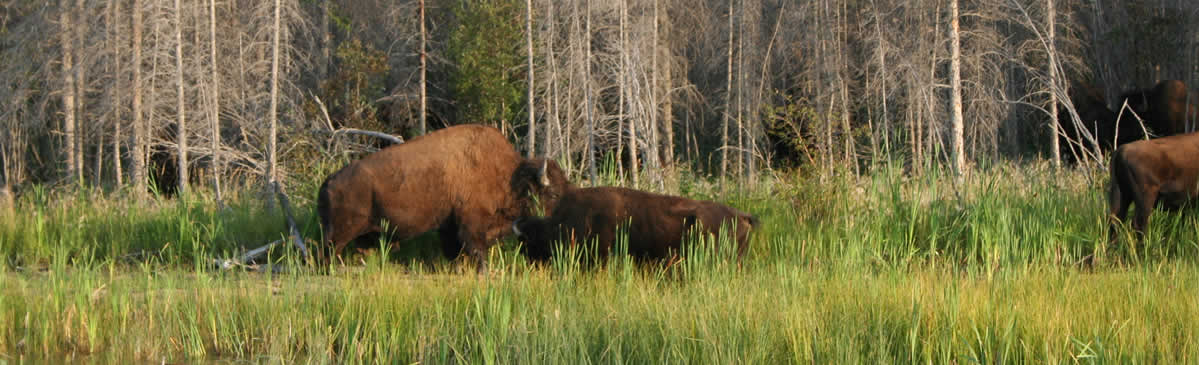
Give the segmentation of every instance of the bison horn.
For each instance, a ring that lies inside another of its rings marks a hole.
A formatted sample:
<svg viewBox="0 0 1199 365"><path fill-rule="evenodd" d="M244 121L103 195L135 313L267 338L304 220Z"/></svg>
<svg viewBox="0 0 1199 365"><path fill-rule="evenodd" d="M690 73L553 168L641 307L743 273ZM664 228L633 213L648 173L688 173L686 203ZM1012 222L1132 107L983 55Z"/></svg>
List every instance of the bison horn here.
<svg viewBox="0 0 1199 365"><path fill-rule="evenodd" d="M518 227L519 223L520 223L521 219L516 219L512 224L512 229L515 235L519 237L520 235L521 237L521 233Z"/></svg>
<svg viewBox="0 0 1199 365"><path fill-rule="evenodd" d="M543 164L540 169L538 174L540 179L540 185L547 187L551 184L550 183L547 173L548 160L543 160Z"/></svg>

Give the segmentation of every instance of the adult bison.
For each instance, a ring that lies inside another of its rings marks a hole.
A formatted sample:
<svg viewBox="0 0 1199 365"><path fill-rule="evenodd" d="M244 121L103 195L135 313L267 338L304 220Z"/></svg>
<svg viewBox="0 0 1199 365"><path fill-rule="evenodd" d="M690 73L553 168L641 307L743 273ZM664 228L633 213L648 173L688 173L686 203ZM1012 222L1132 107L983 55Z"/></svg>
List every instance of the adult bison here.
<svg viewBox="0 0 1199 365"><path fill-rule="evenodd" d="M1066 108L1059 108L1059 121L1062 133L1058 135L1063 157L1071 157L1081 153L1080 148L1090 151L1096 142L1101 151L1106 152L1114 150L1117 146L1145 138L1144 130L1131 118L1119 119L1119 115L1108 107L1104 99L1102 90L1090 83L1077 83L1070 90L1070 98L1079 118L1080 123L1076 123ZM1089 138L1095 138L1094 143Z"/></svg>
<svg viewBox="0 0 1199 365"><path fill-rule="evenodd" d="M544 190L553 190L551 182L561 184L565 181L560 171L547 172L547 164L542 160L524 160L496 128L478 125L462 125L439 130L398 145L390 146L351 163L328 177L319 189L318 208L327 247L336 256L353 239L365 233L381 231L381 222L386 221L389 232L399 239L406 239L436 228L439 232L443 251L449 258L456 257L463 249L476 260L480 271L486 271L486 252L495 240L510 232L511 221L533 208L530 196ZM537 173L518 176L513 175L520 165ZM541 199L543 206L552 210L553 199ZM536 182L527 182L522 178L534 178ZM554 174L558 174L558 179L547 179Z"/></svg>
<svg viewBox="0 0 1199 365"><path fill-rule="evenodd" d="M1160 136L1170 136L1194 131L1198 114L1194 99L1189 97L1188 89L1182 81L1176 80L1166 80L1160 82L1152 88L1130 91L1123 94L1121 99L1127 101L1129 105L1140 117L1146 121L1146 125L1156 134Z"/></svg>
<svg viewBox="0 0 1199 365"><path fill-rule="evenodd" d="M1109 233L1111 243L1117 240L1117 227L1125 218L1130 205L1135 204L1135 215L1132 225L1140 240L1142 239L1152 211L1159 204L1169 208L1174 208L1199 195L1199 132L1134 142L1119 147L1112 157L1110 168L1109 204L1111 220Z"/></svg>
<svg viewBox="0 0 1199 365"><path fill-rule="evenodd" d="M523 252L531 260L544 261L550 258L555 243L562 244L588 243L594 240L597 244L597 254L602 257L610 254L616 240L618 227L626 228L628 236L628 254L640 260L668 258L679 252L688 233L698 223L705 234L717 234L723 225L736 239L738 257L742 256L747 249L749 233L757 223L756 217L721 204L616 187L571 189L561 196L556 208L547 218L529 217L519 219L513 223L513 230L524 243Z"/></svg>

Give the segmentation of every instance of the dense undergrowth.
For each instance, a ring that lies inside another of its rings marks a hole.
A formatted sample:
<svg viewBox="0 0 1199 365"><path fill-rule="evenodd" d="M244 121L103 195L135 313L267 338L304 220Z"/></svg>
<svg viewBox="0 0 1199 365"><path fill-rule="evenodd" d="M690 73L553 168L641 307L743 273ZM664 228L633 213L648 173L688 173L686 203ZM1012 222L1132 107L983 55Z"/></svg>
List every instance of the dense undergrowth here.
<svg viewBox="0 0 1199 365"><path fill-rule="evenodd" d="M384 246L327 269L304 264L292 250L280 249L270 259L289 270L275 273L222 271L212 261L282 237L284 222L279 209L264 205L265 196L254 185L235 189L221 208L202 190L181 198L134 201L121 192L31 189L22 194L13 213L0 221L0 360L81 358L102 361L190 361L245 359L287 362L560 363L744 363L814 362L818 363L1195 362L1199 355L1199 301L1195 260L1199 255L1199 217L1186 211L1155 213L1145 244L1133 244L1126 233L1120 244L1108 247L1104 176L1032 165L1003 165L980 169L961 181L932 172L916 177L885 170L866 177L775 174L748 185L718 182L686 173L673 174L660 186L685 196L721 201L759 217L749 255L737 263L729 253L691 252L679 263L640 266L618 257L596 268L562 258L542 267L526 264L509 240L491 252L492 272L484 276L460 273L456 264L439 257L429 237ZM314 244L321 237L312 207L316 189L328 165L293 180L289 188L304 237ZM1093 267L1078 264L1089 254L1097 258Z"/></svg>

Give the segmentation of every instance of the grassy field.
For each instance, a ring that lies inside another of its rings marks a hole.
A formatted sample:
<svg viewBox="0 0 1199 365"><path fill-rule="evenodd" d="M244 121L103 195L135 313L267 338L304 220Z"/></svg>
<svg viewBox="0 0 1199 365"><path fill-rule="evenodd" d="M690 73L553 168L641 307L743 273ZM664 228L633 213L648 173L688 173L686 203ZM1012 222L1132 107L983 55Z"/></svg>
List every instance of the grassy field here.
<svg viewBox="0 0 1199 365"><path fill-rule="evenodd" d="M674 265L638 266L618 257L599 267L582 267L568 259L534 267L515 254L511 241L492 251L490 275L460 274L426 238L356 256L349 265L334 266L330 274L299 263L287 249L272 256L287 272L265 273L215 269L212 261L281 237L284 223L278 210L264 207L258 188L229 192L228 208L221 209L202 192L183 199L135 202L118 192L26 190L12 214L0 217L0 362L225 362L235 360L289 363L945 363L1196 363L1199 359L1199 215L1188 212L1156 213L1145 245L1106 246L1105 176L1033 165L981 167L962 182L933 173L917 178L886 170L864 178L772 176L753 186L721 192L717 183L685 174L666 185L675 193L727 203L761 218L747 257L739 264L726 253L693 252ZM323 171L289 186L304 236L314 242L319 236L312 201ZM1093 268L1076 264L1092 253L1099 259Z"/></svg>

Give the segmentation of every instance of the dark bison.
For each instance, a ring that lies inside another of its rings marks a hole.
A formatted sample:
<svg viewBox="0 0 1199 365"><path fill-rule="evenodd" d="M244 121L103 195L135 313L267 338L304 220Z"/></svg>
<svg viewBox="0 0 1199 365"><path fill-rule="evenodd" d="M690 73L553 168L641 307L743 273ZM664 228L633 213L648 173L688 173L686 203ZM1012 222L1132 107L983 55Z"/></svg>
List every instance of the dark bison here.
<svg viewBox="0 0 1199 365"><path fill-rule="evenodd" d="M1129 105L1140 117L1146 121L1146 125L1158 136L1167 136L1187 133L1195 130L1196 118L1198 114L1194 99L1189 97L1188 89L1182 81L1176 80L1166 80L1160 82L1152 88L1131 91L1124 94L1121 99L1127 101Z"/></svg>
<svg viewBox="0 0 1199 365"><path fill-rule="evenodd" d="M389 233L400 240L438 228L444 254L453 259L463 250L477 261L480 272L486 270L486 252L495 240L509 233L512 221L533 208L529 197L550 185L551 180L539 178L547 175L544 160L524 160L496 128L478 125L462 125L439 130L398 145L390 146L351 163L328 177L319 189L318 208L327 247L336 256L351 241L364 233L381 231L381 222L387 221ZM538 180L528 183L513 175L519 165L536 173L522 176ZM551 199L542 199L543 204L553 204Z"/></svg>
<svg viewBox="0 0 1199 365"><path fill-rule="evenodd" d="M1125 219L1129 205L1135 204L1135 215L1132 225L1140 240L1143 236L1152 210L1159 205L1168 208L1175 208L1199 195L1199 132L1128 143L1118 148L1112 158L1110 168L1109 204L1111 220L1109 233L1111 242L1116 242L1118 225Z"/></svg>
<svg viewBox="0 0 1199 365"><path fill-rule="evenodd" d="M1081 125L1075 122L1069 113L1065 108L1059 108L1059 122L1061 126L1062 132L1059 136L1059 142L1063 157L1071 157L1081 153L1080 148L1084 148L1088 151L1094 148L1094 142L1098 144L1101 151L1106 152L1114 150L1116 146L1145 138L1144 129L1132 118L1128 117L1118 120L1118 114L1108 107L1103 96L1102 90L1089 83L1077 83L1070 90L1070 98L1078 115ZM1093 143L1089 138L1096 138Z"/></svg>
<svg viewBox="0 0 1199 365"><path fill-rule="evenodd" d="M689 231L698 223L706 234L716 234L722 225L734 235L737 243L736 249L739 257L746 252L750 230L758 223L753 216L721 204L616 187L596 187L570 190L560 197L556 209L547 217L525 217L514 222L513 229L524 244L522 249L527 258L537 261L549 260L555 244L571 244L596 242L599 257L607 256L615 244L618 227L625 227L628 237L627 253L640 260L669 258L679 252Z"/></svg>

